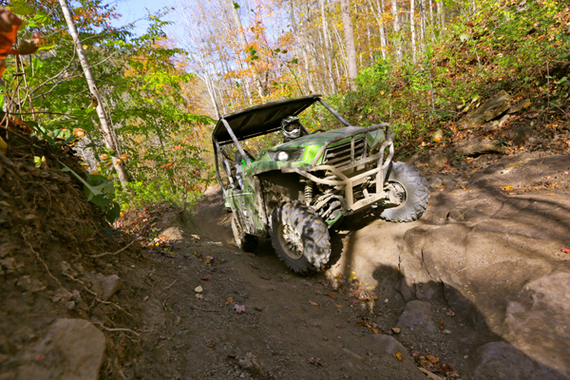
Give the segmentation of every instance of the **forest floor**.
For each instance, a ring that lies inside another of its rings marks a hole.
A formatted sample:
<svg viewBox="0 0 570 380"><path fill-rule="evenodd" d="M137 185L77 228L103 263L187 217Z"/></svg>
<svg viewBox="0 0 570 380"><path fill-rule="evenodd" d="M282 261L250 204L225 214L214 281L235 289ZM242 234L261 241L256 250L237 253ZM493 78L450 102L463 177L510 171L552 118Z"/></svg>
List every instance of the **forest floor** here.
<svg viewBox="0 0 570 380"><path fill-rule="evenodd" d="M309 277L294 276L278 259L267 241L252 255L235 248L220 192L212 187L189 214L165 205L127 212L110 230L95 207L86 201L76 179L56 169L58 160L73 168L73 163L49 146L10 136L8 156L0 155L0 293L0 379L158 379L243 379L541 379L570 379L570 298L570 221L570 131L562 127L553 135L534 138L532 147L506 152L464 154L459 161L431 162L438 150L410 159L427 177L432 195L428 209L420 221L404 224L387 223L368 213L348 217L336 231L342 242L336 249L328 271ZM36 168L32 156L46 156L45 164Z"/></svg>

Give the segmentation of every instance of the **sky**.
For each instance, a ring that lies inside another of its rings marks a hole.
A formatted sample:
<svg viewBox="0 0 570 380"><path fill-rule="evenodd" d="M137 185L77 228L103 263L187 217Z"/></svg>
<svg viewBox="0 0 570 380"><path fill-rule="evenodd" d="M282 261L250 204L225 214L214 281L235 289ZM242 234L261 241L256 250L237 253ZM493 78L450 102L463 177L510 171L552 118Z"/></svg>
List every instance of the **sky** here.
<svg viewBox="0 0 570 380"><path fill-rule="evenodd" d="M133 32L137 35L143 34L146 30L149 24L149 22L145 19L149 12L154 14L159 10L170 5L170 0L117 0L112 4L115 4L117 8L117 12L122 15L118 25L124 25L132 22L136 22Z"/></svg>

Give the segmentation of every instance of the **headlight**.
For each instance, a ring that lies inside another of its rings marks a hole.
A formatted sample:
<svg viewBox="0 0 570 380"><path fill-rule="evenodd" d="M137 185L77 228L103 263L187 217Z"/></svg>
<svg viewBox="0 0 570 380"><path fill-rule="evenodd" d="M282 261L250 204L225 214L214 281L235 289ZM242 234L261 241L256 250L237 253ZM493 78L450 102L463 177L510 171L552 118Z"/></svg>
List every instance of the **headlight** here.
<svg viewBox="0 0 570 380"><path fill-rule="evenodd" d="M278 152L276 157L276 161L288 161L289 157L289 154L285 151L282 151Z"/></svg>
<svg viewBox="0 0 570 380"><path fill-rule="evenodd" d="M268 152L271 159L280 162L292 162L297 161L301 159L304 153L304 148L296 148L294 149L287 149L272 151Z"/></svg>
<svg viewBox="0 0 570 380"><path fill-rule="evenodd" d="M385 134L383 130L379 129L371 132L368 132L366 137L367 139L367 143L369 147L370 151L371 151L380 146L385 139Z"/></svg>

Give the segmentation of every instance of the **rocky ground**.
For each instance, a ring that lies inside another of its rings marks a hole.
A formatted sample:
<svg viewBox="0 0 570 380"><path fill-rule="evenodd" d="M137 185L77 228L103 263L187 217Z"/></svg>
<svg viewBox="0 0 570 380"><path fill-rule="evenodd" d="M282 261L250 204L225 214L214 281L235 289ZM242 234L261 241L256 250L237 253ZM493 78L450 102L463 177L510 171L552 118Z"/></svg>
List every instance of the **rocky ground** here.
<svg viewBox="0 0 570 380"><path fill-rule="evenodd" d="M98 210L85 200L80 183L68 174L59 172L58 160L73 168L74 162L65 154L39 142L2 135L11 149L0 159L0 379L204 379L344 379L570 379L570 216L570 133L564 128L532 141L532 148L513 149L506 154L484 139L472 138L451 152L448 147L433 146L428 153L410 160L426 175L433 196L422 220L406 224L386 223L370 212L348 217L336 232L338 243L329 271L305 278L290 273L276 257L269 243L262 244L254 255L235 249L220 192L211 188L190 215L164 205L129 212L111 229ZM46 158L37 168L33 156Z"/></svg>

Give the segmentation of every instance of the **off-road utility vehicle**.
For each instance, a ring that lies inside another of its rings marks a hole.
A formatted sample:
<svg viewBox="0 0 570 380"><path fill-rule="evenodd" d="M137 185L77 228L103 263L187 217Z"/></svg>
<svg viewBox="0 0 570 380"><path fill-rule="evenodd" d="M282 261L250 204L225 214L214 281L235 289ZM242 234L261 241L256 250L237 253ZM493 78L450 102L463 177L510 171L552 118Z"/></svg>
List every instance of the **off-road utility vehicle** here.
<svg viewBox="0 0 570 380"><path fill-rule="evenodd" d="M233 215L231 224L236 244L245 251L256 250L258 238L271 237L273 246L280 259L294 272L305 274L324 269L331 255L330 228L342 218L365 208L377 207L381 218L395 222L408 222L418 219L425 211L429 196L426 181L416 170L404 163L392 162L394 151L393 136L386 122L365 128L351 125L317 95L264 104L226 115L219 119L213 133L213 142L216 161L216 174L222 188L226 207ZM311 133L299 123L297 115L318 102L345 126L332 131L316 130Z"/></svg>

